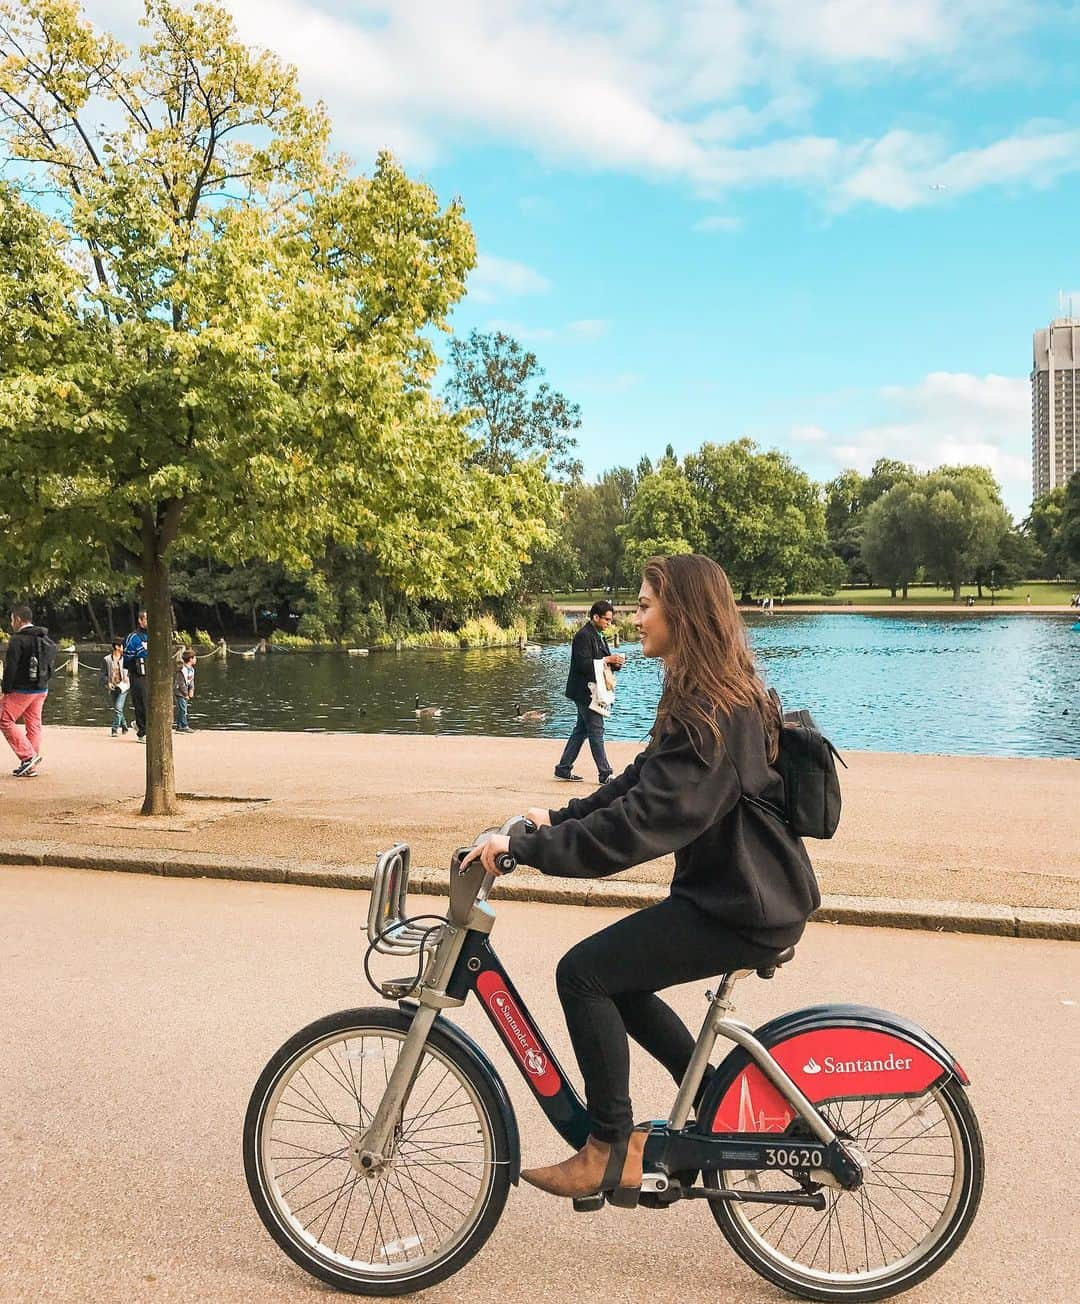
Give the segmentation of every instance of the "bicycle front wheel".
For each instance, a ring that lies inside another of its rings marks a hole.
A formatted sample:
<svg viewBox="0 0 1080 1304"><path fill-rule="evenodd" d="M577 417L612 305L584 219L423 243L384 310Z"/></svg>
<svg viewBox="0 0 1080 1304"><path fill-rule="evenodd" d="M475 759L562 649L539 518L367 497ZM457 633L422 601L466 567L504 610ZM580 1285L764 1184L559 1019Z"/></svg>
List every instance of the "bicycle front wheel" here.
<svg viewBox="0 0 1080 1304"><path fill-rule="evenodd" d="M936 1271L960 1245L977 1211L983 1183L983 1147L976 1118L961 1084L952 1081L919 1097L853 1098L817 1106L841 1139L850 1141L865 1162L863 1184L855 1192L823 1184L826 1208L820 1212L801 1206L728 1202L712 1204L713 1215L733 1249L762 1276L802 1298L826 1301L868 1301L886 1298L907 1289ZM737 1191L799 1190L791 1174L778 1170L721 1172L720 1183ZM708 1175L705 1184L717 1186L716 1175Z"/></svg>
<svg viewBox="0 0 1080 1304"><path fill-rule="evenodd" d="M261 1219L281 1248L306 1271L345 1292L372 1295L392 1295L424 1289L455 1273L480 1249L498 1221L508 1195L510 1151L507 1122L486 1072L466 1049L434 1027L398 1125L392 1161L379 1173L368 1177L354 1163L349 1147L372 1121L409 1028L411 1018L399 1010L375 1008L340 1012L317 1021L295 1035L272 1057L253 1090L244 1128L245 1167L250 1193Z"/></svg>

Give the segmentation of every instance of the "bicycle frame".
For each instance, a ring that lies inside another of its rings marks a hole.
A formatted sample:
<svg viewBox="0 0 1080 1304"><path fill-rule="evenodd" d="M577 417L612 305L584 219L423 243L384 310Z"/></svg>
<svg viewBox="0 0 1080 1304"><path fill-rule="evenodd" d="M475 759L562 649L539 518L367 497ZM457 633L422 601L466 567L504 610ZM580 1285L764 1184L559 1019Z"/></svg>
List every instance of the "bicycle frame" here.
<svg viewBox="0 0 1080 1304"><path fill-rule="evenodd" d="M451 904L448 921L426 967L411 1025L374 1118L359 1143L361 1167L381 1167L392 1154L398 1121L421 1062L428 1035L441 1010L461 1006L473 991L545 1116L569 1145L580 1149L590 1131L586 1109L489 942L495 916L486 899L494 880L476 859L462 872L458 851L451 866ZM649 1184L652 1190L667 1190L669 1175L692 1170L792 1168L792 1145L777 1137L738 1133L706 1134L685 1125L718 1038L722 1037L743 1048L806 1126L809 1137L796 1139L805 1170L828 1171L845 1187L857 1186L862 1175L858 1164L837 1141L837 1134L749 1028L731 1017L730 993L735 981L753 971L745 970L726 974L710 1004L689 1065L667 1121L655 1125L646 1148L646 1169L666 1176ZM788 1193L761 1193L768 1200L798 1197Z"/></svg>

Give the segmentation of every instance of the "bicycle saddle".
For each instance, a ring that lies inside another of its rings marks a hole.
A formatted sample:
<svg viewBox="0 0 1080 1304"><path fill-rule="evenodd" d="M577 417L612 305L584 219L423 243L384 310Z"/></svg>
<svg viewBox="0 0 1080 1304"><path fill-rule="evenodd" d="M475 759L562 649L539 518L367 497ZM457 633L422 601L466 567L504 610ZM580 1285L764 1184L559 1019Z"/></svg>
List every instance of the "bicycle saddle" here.
<svg viewBox="0 0 1080 1304"><path fill-rule="evenodd" d="M792 960L795 954L795 949L793 945L780 952L771 963L756 970L758 977L765 979L772 979L777 969Z"/></svg>

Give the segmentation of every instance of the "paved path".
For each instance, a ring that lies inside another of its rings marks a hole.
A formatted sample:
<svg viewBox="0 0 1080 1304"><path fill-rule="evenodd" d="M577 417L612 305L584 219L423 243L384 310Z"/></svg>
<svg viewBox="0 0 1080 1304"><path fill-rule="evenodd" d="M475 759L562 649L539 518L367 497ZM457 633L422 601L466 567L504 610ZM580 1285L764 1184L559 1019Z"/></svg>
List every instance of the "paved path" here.
<svg viewBox="0 0 1080 1304"><path fill-rule="evenodd" d="M265 803L191 802L180 819L140 819L145 753L135 742L109 738L107 729L57 728L46 730L46 764L39 779L17 780L0 770L0 816L6 838L0 856L16 854L21 843L54 848L60 861L128 852L134 864L153 856L244 857L257 863L370 866L377 852L399 840L410 842L416 866L446 866L451 849L471 840L477 832L533 805L557 806L592 786L559 784L551 774L559 743L543 739L446 736L418 724L418 736L208 731L175 739L178 789L223 798L266 797ZM922 899L1063 910L1080 909L1080 855L1074 817L1080 806L1080 766L1076 761L849 752L844 777L844 815L835 840L809 844L824 893L862 897ZM671 861L657 861L620 876L635 882L670 882ZM617 768L628 763L639 748L633 743L612 743L609 751Z"/></svg>
<svg viewBox="0 0 1080 1304"><path fill-rule="evenodd" d="M74 869L0 868L0 1041L0 1206L5 1211L0 1296L7 1304L69 1303L323 1302L332 1297L280 1254L250 1207L241 1167L240 1134L248 1093L266 1058L297 1027L333 1009L373 1003L359 967L366 901L360 894L297 887L97 874ZM982 1210L965 1246L937 1276L904 1297L917 1304L1057 1301L1075 1297L1075 1230L1078 1218L1075 1082L1080 1069L1080 950L1065 943L821 926L810 928L795 963L769 984L751 980L740 985L740 1014L753 1024L794 1005L853 998L901 1011L939 1034L967 1069L987 1148L987 1181ZM479 1257L453 1280L423 1296L430 1304L675 1299L691 1304L754 1304L784 1298L735 1260L702 1207L684 1205L660 1214L609 1210L587 1218L527 1187L512 1191L503 1221ZM571 1061L550 978L556 959L571 943L617 916L613 911L503 903L494 942L565 1062ZM528 1098L478 1011L469 1005L459 1017L491 1052L515 1099L526 1161L558 1159L564 1151ZM662 1112L672 1093L661 1072L638 1052L633 1088L639 1114ZM700 985L675 990L673 1004L696 1024L704 1007Z"/></svg>

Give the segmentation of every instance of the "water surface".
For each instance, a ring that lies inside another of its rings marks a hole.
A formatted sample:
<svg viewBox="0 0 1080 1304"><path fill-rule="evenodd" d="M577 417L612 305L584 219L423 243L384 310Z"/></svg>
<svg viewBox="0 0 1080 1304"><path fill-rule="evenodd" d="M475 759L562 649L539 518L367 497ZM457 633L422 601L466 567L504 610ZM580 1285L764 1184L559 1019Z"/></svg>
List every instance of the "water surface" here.
<svg viewBox="0 0 1080 1304"><path fill-rule="evenodd" d="M764 673L789 707L808 707L838 747L886 751L1058 757L1080 757L1080 635L1065 618L1035 616L969 617L900 617L786 613L770 618L749 616L751 638ZM374 652L364 659L340 653L294 653L200 661L191 722L196 729L219 729L476 734L559 738L570 732L575 708L563 697L569 645L465 652ZM636 644L622 645L629 659L619 681L615 712L606 728L610 738L639 741L648 732L660 691L659 665L642 657ZM86 725L107 723L104 693L91 672L74 679L59 676L50 695L45 722ZM440 719L418 721L413 712L415 696L443 710ZM517 707L549 712L542 724L516 724ZM82 654L97 665L100 654Z"/></svg>

